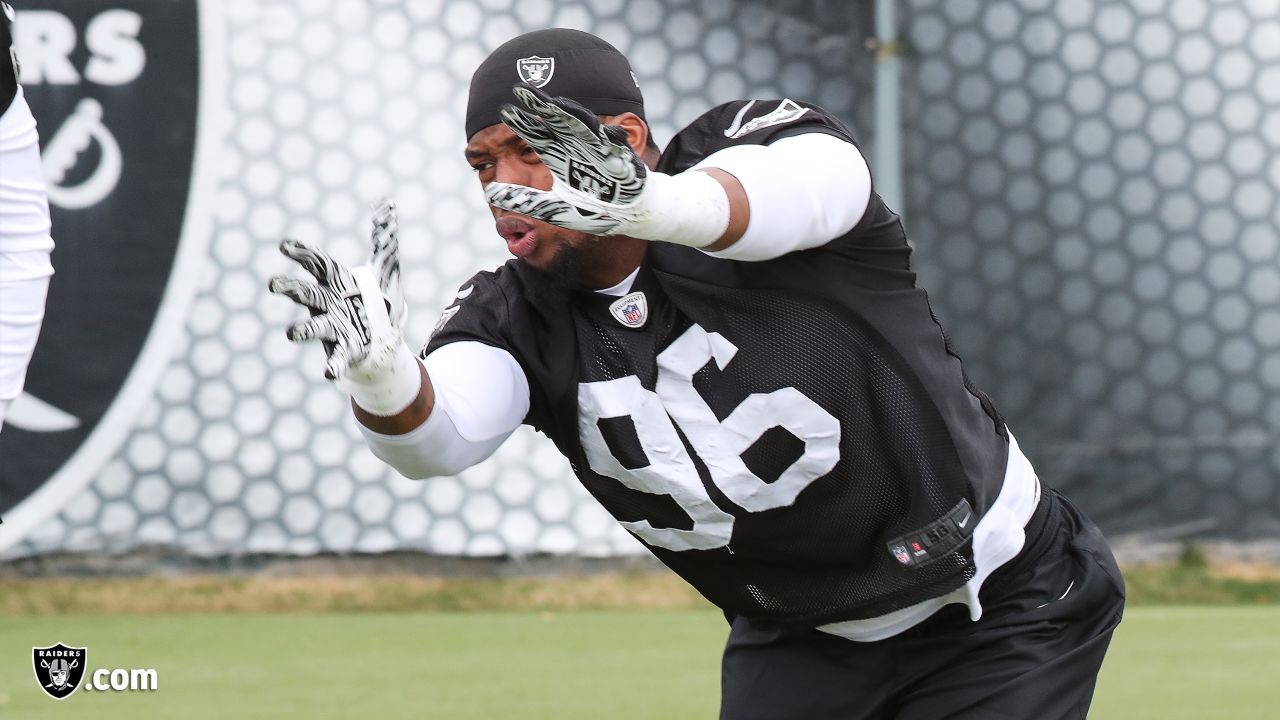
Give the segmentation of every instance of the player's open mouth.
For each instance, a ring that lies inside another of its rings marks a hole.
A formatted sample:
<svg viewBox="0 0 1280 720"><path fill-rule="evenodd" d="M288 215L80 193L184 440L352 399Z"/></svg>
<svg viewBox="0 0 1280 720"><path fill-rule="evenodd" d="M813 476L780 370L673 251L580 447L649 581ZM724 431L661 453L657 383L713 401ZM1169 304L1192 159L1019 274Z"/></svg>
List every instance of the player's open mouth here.
<svg viewBox="0 0 1280 720"><path fill-rule="evenodd" d="M509 252L519 258L524 258L531 254L537 245L537 234L533 226L523 218L513 215L507 215L497 219L495 226L498 233L507 243Z"/></svg>

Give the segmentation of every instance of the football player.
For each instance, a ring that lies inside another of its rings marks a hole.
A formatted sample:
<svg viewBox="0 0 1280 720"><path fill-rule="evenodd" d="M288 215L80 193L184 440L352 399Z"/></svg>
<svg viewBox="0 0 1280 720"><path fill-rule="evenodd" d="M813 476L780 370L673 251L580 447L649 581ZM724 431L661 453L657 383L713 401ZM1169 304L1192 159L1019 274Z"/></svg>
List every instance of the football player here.
<svg viewBox="0 0 1280 720"><path fill-rule="evenodd" d="M492 208L496 229L515 259L465 281L418 358L401 341L393 217L385 205L375 218L373 262L352 271L310 245L288 240L283 246L316 280L273 279L272 288L309 308L314 316L288 330L291 340L326 342L329 372L347 390L371 450L408 477L449 476L485 458L522 422L553 441L588 491L650 551L725 612L731 626L722 666L722 718L1083 718L1108 644L1123 611L1123 580L1099 530L1061 495L1043 486L995 406L969 379L913 273L904 226L874 191L869 169L849 129L820 107L792 99L744 100L709 109L659 152L647 124L641 91L624 55L587 33L553 28L521 35L494 50L473 75L466 118L466 156Z"/></svg>
<svg viewBox="0 0 1280 720"><path fill-rule="evenodd" d="M46 189L39 152L37 127L19 84L19 62L13 43L12 25L17 15L7 3L0 2L0 429L10 404L22 393L27 369L41 328L49 283L53 270L50 260L53 244Z"/></svg>

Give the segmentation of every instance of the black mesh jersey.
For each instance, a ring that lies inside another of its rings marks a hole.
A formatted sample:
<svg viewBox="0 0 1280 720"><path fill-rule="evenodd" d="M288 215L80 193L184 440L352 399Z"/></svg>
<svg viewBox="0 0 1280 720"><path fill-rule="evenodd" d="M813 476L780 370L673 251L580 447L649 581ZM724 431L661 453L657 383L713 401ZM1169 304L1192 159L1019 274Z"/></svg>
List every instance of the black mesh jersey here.
<svg viewBox="0 0 1280 720"><path fill-rule="evenodd" d="M525 421L552 439L589 492L659 558L727 612L800 625L873 617L952 591L973 576L971 530L1001 489L1008 448L1003 421L987 399L968 381L909 266L910 250L898 219L873 192L869 208L855 229L821 247L762 262L730 261L672 244L653 242L629 295L621 299L592 292L559 293L518 259L468 280L473 289L450 309L423 351L470 339L506 349L519 361L531 384L531 409ZM657 167L679 173L716 150L736 143L766 143L800 132L824 132L854 141L840 122L814 106L777 100L728 103L706 113L674 138ZM626 326L643 316L641 328Z"/></svg>

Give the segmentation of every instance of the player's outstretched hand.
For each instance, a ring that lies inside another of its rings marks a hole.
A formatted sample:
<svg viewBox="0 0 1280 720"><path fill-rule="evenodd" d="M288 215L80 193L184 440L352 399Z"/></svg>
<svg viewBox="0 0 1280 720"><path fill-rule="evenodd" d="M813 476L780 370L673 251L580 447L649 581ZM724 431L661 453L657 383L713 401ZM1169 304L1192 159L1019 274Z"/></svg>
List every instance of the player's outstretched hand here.
<svg viewBox="0 0 1280 720"><path fill-rule="evenodd" d="M394 204L386 200L374 211L369 265L349 268L318 248L295 239L285 239L279 247L282 253L302 266L312 279L300 279L277 274L269 282L270 292L285 296L307 309L312 317L289 327L287 337L293 342L322 341L327 357L325 376L332 380L366 383L375 382L395 365L395 357L403 345L401 327L406 315L406 306L400 293L398 233Z"/></svg>
<svg viewBox="0 0 1280 720"><path fill-rule="evenodd" d="M375 208L372 215L372 229L370 239L370 265L378 282L379 288L388 304L392 323L398 330L404 328L407 317L407 305L403 296L401 281L398 234L399 230L395 204L392 200L383 198Z"/></svg>
<svg viewBox="0 0 1280 720"><path fill-rule="evenodd" d="M537 152L554 177L550 192L519 185L493 182L486 187L487 200L494 206L567 228L595 234L625 234L636 222L644 220L649 211L642 199L649 171L628 144L625 131L619 126L602 124L590 110L568 98L553 98L529 85L518 85L513 90L519 104L506 104L500 111L503 122Z"/></svg>

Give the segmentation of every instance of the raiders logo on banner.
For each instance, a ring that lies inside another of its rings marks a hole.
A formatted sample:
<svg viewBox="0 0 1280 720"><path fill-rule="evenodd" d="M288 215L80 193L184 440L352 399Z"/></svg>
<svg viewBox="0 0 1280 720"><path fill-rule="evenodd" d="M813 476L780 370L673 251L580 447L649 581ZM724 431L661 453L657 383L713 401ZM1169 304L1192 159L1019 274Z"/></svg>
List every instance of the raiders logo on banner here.
<svg viewBox="0 0 1280 720"><path fill-rule="evenodd" d="M202 172L216 136L221 100L211 95L219 84L221 36L216 3L197 4L196 0L33 0L19 4L13 35L24 94L37 121L55 243L54 268L41 335L27 375L25 391L10 407L0 438L0 551L14 543L72 499L115 453L163 372L194 292L196 273L207 246L210 215L207 208L214 172Z"/></svg>

